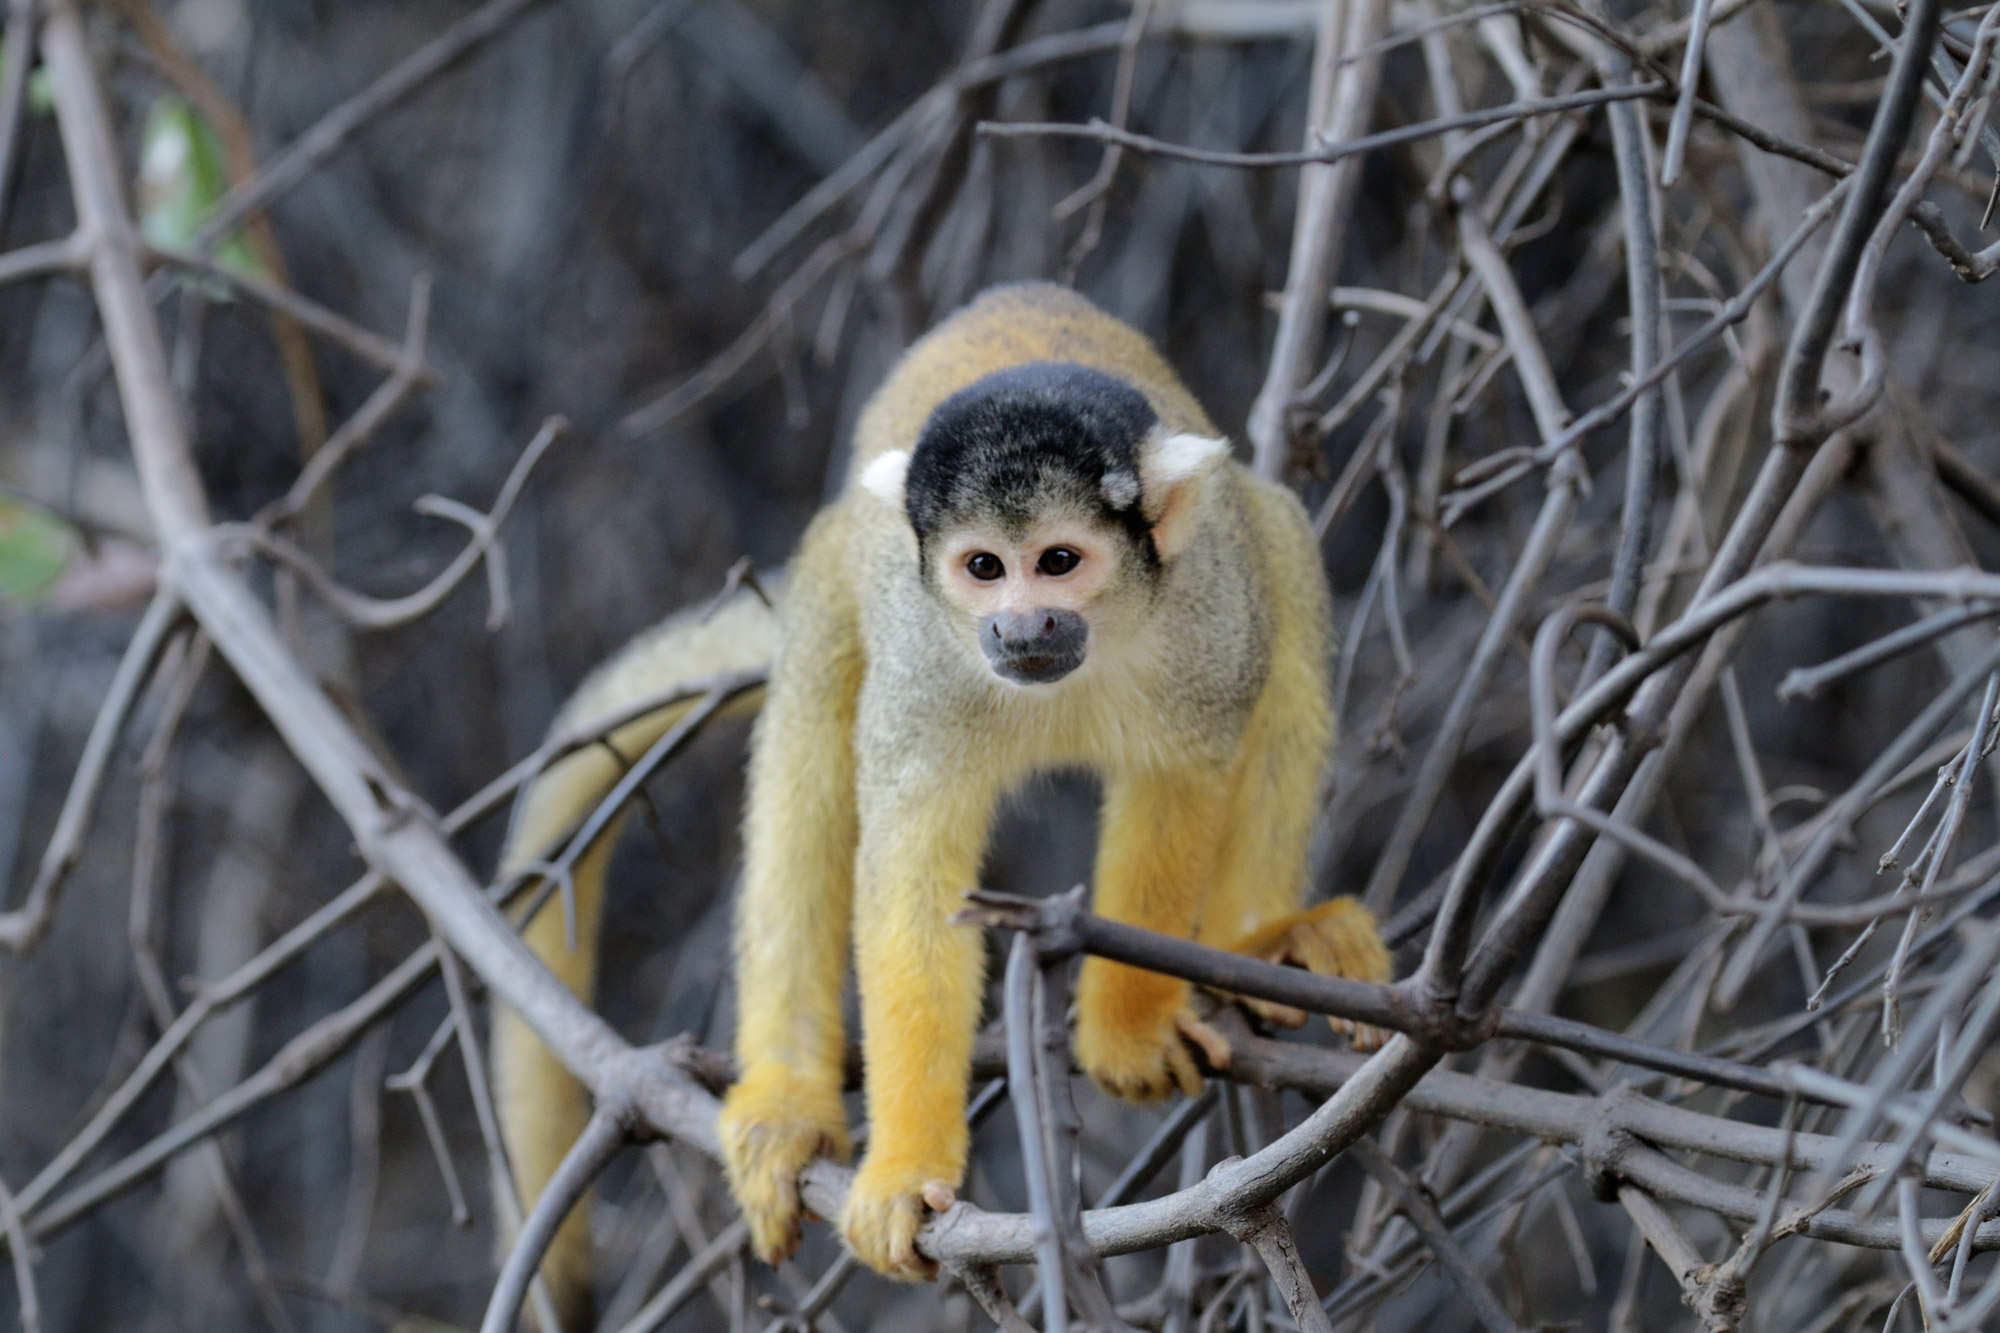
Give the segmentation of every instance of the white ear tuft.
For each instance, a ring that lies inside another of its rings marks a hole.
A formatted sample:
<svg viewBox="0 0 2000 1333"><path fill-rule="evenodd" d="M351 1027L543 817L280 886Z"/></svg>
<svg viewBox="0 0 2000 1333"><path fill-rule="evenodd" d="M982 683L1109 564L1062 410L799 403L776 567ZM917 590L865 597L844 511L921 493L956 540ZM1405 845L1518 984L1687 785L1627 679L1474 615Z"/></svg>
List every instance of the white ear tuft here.
<svg viewBox="0 0 2000 1333"><path fill-rule="evenodd" d="M1145 450L1142 465L1143 482L1149 496L1156 496L1177 485L1213 470L1231 455L1227 440L1188 433L1177 433L1155 441Z"/></svg>
<svg viewBox="0 0 2000 1333"><path fill-rule="evenodd" d="M1150 521L1154 546L1161 558L1170 561L1177 557L1193 538L1201 483L1231 456L1228 441L1189 433L1179 433L1151 439L1142 451L1141 472L1146 512Z"/></svg>
<svg viewBox="0 0 2000 1333"><path fill-rule="evenodd" d="M892 450L877 456L860 473L858 481L863 488L894 508L901 509L905 502L905 482L911 459L909 452L902 450Z"/></svg>

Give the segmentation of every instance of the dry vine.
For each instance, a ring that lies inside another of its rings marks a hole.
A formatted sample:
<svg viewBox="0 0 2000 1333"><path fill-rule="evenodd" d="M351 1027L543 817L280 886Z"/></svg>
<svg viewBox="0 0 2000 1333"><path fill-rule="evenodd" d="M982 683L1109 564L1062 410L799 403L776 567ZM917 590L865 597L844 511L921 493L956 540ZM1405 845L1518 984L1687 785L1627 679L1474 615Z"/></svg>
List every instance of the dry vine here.
<svg viewBox="0 0 2000 1333"><path fill-rule="evenodd" d="M1690 13L1528 0L1472 6L1378 0L1142 0L1108 21L1087 6L984 0L968 21L958 64L866 136L743 5L659 0L608 49L610 125L636 69L670 37L729 71L821 178L737 253L733 276L768 293L691 374L626 398L554 455L669 435L771 373L801 430L818 380L865 375L862 329L892 350L996 271L1002 233L1033 232L1046 263L1110 294L1183 271L1152 219L1200 213L1218 265L1259 290L1267 256L1285 256L1266 358L1223 336L1256 467L1301 487L1341 583L1343 746L1316 849L1316 877L1365 895L1410 964L1388 987L1310 976L1097 919L1078 895L975 894L966 919L1012 932L998 1017L979 1058L981 1171L921 1238L955 1292L920 1317L1019 1328L1402 1328L1433 1315L1499 1332L1566 1318L1650 1327L1668 1303L1699 1328L1983 1327L2000 1302L2000 1159L1988 1050L2000 1019L2000 689L2000 584L1952 504L2000 523L1990 441L1933 438L1980 416L1933 404L1915 329L1946 317L1937 275L1974 283L2000 267L2000 246L1969 245L2000 165L1987 117L2000 8L1825 6L1848 26L1809 37L1869 77L1835 133L1810 115L1775 7L1697 0ZM482 565L491 630L514 605L505 528L564 424L552 415L505 469L489 508L426 494L417 511L465 527L465 544L416 593L368 597L335 576L324 506L408 404L458 373L437 353L431 277L407 273L402 339L211 255L438 77L526 20L534 0L486 0L237 180L186 249L143 242L127 195L132 169L92 27L119 21L69 0L13 0L0 67L0 235L5 232L36 57L50 95L74 228L0 252L0 285L68 276L88 284L104 349L78 357L78 395L109 368L158 572L28 880L0 914L0 945L23 957L51 947L133 736L143 736L128 892L137 1035L53 1152L0 1158L0 1228L22 1327L51 1327L44 1247L193 1160L208 1172L262 1322L295 1327L301 1301L394 1322L359 1280L378 1190L382 1088L408 1094L456 1221L482 1211L453 1158L468 1143L506 1181L478 1034L481 993L517 1008L596 1098L596 1115L549 1191L524 1214L505 1185L496 1205L520 1237L479 1299L487 1333L551 1318L531 1278L556 1225L633 1143L649 1145L605 1234L605 1327L827 1328L914 1311L820 1240L775 1275L747 1263L743 1227L719 1215L713 1113L731 1072L710 1028L720 977L704 974L700 1021L637 1045L564 989L522 947L463 843L545 765L616 730L556 736L442 815L322 672L309 634L421 633ZM363 870L297 923L184 994L168 983L174 761L211 656L230 673L346 830ZM195 444L200 338L162 314L196 280L265 306L384 376L278 492L238 522L219 519ZM1372 1055L1267 1035L1225 1012L1234 1055L1208 1094L1151 1116L1111 1113L1072 1076L1064 1030L1071 965L1090 952L1396 1034ZM266 1251L236 1130L354 1051L354 1135L338 1254L322 1284ZM224 1023L400 892L423 917L423 940L218 1086L195 1054ZM649 803L724 704L758 679L695 681L696 707L540 872L555 885L626 802ZM1781 701L1850 693L1884 712L1804 781L1800 730L1751 688L1771 678ZM1277 97L1246 119L1257 51L1295 55L1292 141L1273 140ZM1784 634L1837 604L1859 624L1816 666ZM1099 70L1110 120L1045 113L1077 69ZM413 1058L388 1074L386 1032L441 990ZM850 1172L823 1160L801 1175L809 1208L836 1215ZM467 1125L437 1100L448 1049L470 1085Z"/></svg>

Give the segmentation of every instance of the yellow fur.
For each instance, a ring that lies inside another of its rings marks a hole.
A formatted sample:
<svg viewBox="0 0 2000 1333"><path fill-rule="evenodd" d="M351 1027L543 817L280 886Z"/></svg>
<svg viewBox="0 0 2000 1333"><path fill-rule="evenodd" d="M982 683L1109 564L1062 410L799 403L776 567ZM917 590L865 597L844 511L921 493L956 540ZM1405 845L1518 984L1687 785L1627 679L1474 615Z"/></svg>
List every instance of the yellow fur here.
<svg viewBox="0 0 2000 1333"><path fill-rule="evenodd" d="M928 1184L958 1185L968 1149L963 1116L973 1031L983 992L983 948L976 930L949 923L977 874L995 804L1027 774L1057 766L1091 766L1106 783L1095 904L1109 917L1373 980L1389 972L1371 917L1348 899L1300 913L1308 835L1333 724L1324 670L1330 639L1328 598L1305 514L1291 494L1227 462L1170 496L1174 523L1208 544L1208 573L1183 576L1170 611L1109 607L1104 648L1056 688L1026 691L953 667L952 645L900 614L915 583L915 542L906 518L851 479L889 450L909 450L938 403L996 370L1040 360L1071 361L1102 370L1140 390L1167 431L1213 436L1207 417L1146 338L1062 288L1030 283L990 291L908 351L860 414L848 490L811 525L795 558L768 698L754 735L736 939L739 1080L725 1100L720 1127L726 1170L761 1257L786 1255L800 1234L796 1172L817 1154L846 1155L841 988L851 938L860 988L871 1142L838 1226L859 1258L894 1277L924 1277L930 1268L914 1250ZM1180 1032L1192 1015L1186 983L1093 959L1082 974L1076 1044L1080 1062L1104 1088L1128 1097L1154 1097L1201 1084ZM580 1095L551 1096L566 1080L519 1025L502 1016L494 1038L510 1146L527 1196L538 1190L584 1117ZM509 853L510 866L533 859L616 779L617 766L600 752L584 752L538 782ZM719 668L671 661L686 623L625 653L581 694L571 714L603 713L662 681ZM559 913L544 912L529 938L579 991L587 991L603 858L594 852L577 878L579 948L565 950ZM1222 617L1233 651L1254 656L1258 673L1249 685L1188 680L1187 622ZM578 1227L550 1262L573 1286L588 1269ZM649 737L672 722L648 718Z"/></svg>
<svg viewBox="0 0 2000 1333"><path fill-rule="evenodd" d="M974 932L948 920L975 876L996 799L1029 771L1068 763L1097 767L1107 782L1095 901L1106 915L1226 944L1295 910L1302 896L1305 847L1332 724L1325 680L1329 608L1310 531L1295 498L1230 464L1216 476L1211 503L1247 546L1259 605L1244 610L1268 637L1265 682L1239 733L1219 742L1195 726L1172 726L1176 682L1149 668L1146 634L1171 635L1172 626L1144 626L1117 668L1079 677L1048 694L990 702L994 719L924 741L877 742L870 737L905 734L896 716L909 700L872 679L866 644L897 639L866 602L795 599L794 612L813 606L814 647L798 643L788 619L786 650L816 664L774 681L773 711L799 690L799 715L844 722L799 729L767 713L752 771L746 901L739 922L740 1059L747 1079L725 1104L726 1145L799 1113L773 1086L830 1109L839 1018L831 982L802 1010L798 975L837 976L844 935L835 920L853 902L872 1143L839 1224L849 1246L874 1268L908 1278L929 1271L914 1249L926 1181L958 1184L965 1166L963 1113L972 1026L982 991L982 951ZM908 450L940 402L997 369L1045 359L1105 369L1142 391L1167 430L1213 434L1206 416L1145 338L1062 288L1030 284L990 292L909 350L858 420L853 476L889 450ZM1190 1006L1185 983L1091 959L1079 992L1078 1057L1102 1086L1126 1096L1151 1097L1200 1084L1178 1029ZM900 515L851 484L797 563L801 578L825 565L863 583L907 558L911 536ZM797 1197L768 1179L793 1163L757 1156L758 1181L732 1148L731 1172L765 1258L785 1253L797 1231ZM1387 975L1379 942L1375 952L1316 950L1373 978ZM835 804L849 773L859 785L858 808ZM1301 938L1317 941L1319 918L1299 919ZM789 1137L802 1164L811 1135ZM811 1057L797 1047L801 1026L811 1032ZM839 1127L815 1121L828 1142ZM789 776L781 796L769 775Z"/></svg>
<svg viewBox="0 0 2000 1333"><path fill-rule="evenodd" d="M1224 882L1218 857L1225 844L1229 777L1203 764L1179 769L1114 772L1107 777L1095 881L1095 909L1103 916L1182 937L1194 936L1209 893ZM1136 1100L1158 1099L1173 1090L1198 1091L1201 1084L1180 1038L1177 1021L1190 1006L1190 987L1185 981L1097 958L1087 958L1079 982L1076 1051L1080 1064L1109 1092Z"/></svg>
<svg viewBox="0 0 2000 1333"><path fill-rule="evenodd" d="M834 507L809 527L795 559L782 644L774 664L770 697L757 725L749 776L751 795L745 826L746 863L735 938L740 1076L723 1109L720 1128L731 1185L750 1223L758 1254L788 1254L798 1231L795 1175L800 1167L830 1146L844 1157L848 1135L840 1096L845 1040L840 1004L852 912L852 860L857 828L851 734L863 663L853 630L854 591L842 558L852 514Z"/></svg>

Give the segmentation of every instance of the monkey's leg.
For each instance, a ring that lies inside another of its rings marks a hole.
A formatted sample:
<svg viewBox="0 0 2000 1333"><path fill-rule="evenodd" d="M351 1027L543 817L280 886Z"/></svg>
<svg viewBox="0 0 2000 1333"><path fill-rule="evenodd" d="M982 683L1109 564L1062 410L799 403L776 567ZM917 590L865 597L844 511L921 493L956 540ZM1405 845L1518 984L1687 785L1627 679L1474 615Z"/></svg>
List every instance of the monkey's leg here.
<svg viewBox="0 0 2000 1333"><path fill-rule="evenodd" d="M964 792L965 780L957 776L917 797L885 803L865 811L856 902L857 960L863 1020L870 1141L839 1226L850 1249L867 1265L899 1279L929 1278L933 1268L915 1252L914 1239L925 1218L925 1197L942 1198L937 1186L955 1190L963 1178L969 1137L964 1118L974 1032L983 995L983 943L978 928L951 924L966 889L975 885L992 806L990 792Z"/></svg>
<svg viewBox="0 0 2000 1333"><path fill-rule="evenodd" d="M1224 777L1210 769L1191 768L1107 774L1094 893L1095 911L1108 918L1185 938L1193 936L1214 873L1227 792ZM1191 990L1184 980L1093 957L1084 961L1079 985L1076 1054L1084 1069L1107 1091L1132 1100L1161 1098L1177 1086L1192 1096L1202 1084L1183 1037L1205 1035L1190 1006Z"/></svg>
<svg viewBox="0 0 2000 1333"><path fill-rule="evenodd" d="M840 583L847 577L841 512L836 509L815 522L803 542L785 607L784 640L755 738L749 775L745 868L734 941L739 1009L737 1043L739 1078L725 1099L718 1125L727 1175L759 1257L774 1263L796 1248L801 1223L796 1173L817 1155L847 1156L848 1137L841 1091L845 1040L841 1001L850 930L856 825L852 734L862 657L851 605Z"/></svg>
<svg viewBox="0 0 2000 1333"><path fill-rule="evenodd" d="M1331 729L1317 654L1281 642L1267 684L1245 732L1229 803L1230 812L1213 890L1203 912L1203 942L1270 960L1296 963L1318 973L1368 981L1389 981L1392 963L1372 915L1355 898L1341 897L1300 911L1311 826L1317 811L1318 781ZM1335 1030L1352 1033L1357 1045L1371 1049L1387 1035L1334 1019ZM1296 1025L1304 1015L1281 1007L1252 1004L1268 1017Z"/></svg>

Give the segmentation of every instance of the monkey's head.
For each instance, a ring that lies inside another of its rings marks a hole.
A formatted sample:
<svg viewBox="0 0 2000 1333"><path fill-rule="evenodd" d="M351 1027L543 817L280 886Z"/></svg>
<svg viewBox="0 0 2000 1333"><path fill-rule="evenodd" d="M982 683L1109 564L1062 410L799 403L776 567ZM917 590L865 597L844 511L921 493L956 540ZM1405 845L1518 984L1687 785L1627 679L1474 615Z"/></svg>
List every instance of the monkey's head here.
<svg viewBox="0 0 2000 1333"><path fill-rule="evenodd" d="M1070 363L1044 362L997 371L949 397L932 413L913 451L889 451L872 460L859 477L864 488L904 512L915 534L924 582L977 644L994 675L1018 685L1052 684L1081 667L1093 649L1111 645L1141 622L1161 579L1191 539L1201 485L1230 454L1226 441L1166 430L1142 393L1109 373Z"/></svg>

